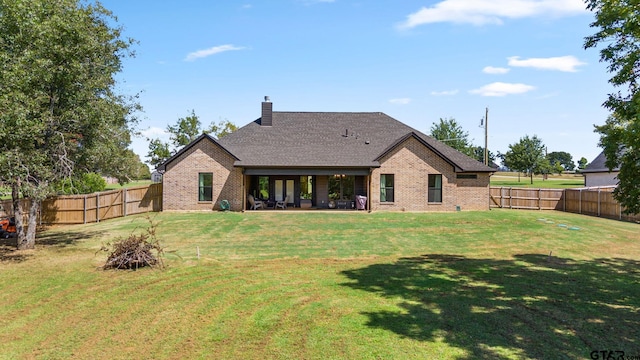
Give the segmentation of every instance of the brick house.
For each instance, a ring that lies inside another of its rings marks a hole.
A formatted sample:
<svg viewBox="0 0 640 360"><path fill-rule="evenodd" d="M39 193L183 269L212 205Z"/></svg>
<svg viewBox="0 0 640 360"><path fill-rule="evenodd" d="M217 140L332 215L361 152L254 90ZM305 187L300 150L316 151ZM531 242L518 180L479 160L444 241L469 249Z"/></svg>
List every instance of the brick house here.
<svg viewBox="0 0 640 360"><path fill-rule="evenodd" d="M357 196L366 196L366 210L424 211L489 210L489 179L493 169L418 131L382 113L376 112L274 112L272 103L265 97L260 118L217 140L206 134L200 136L163 163L158 169L163 172L163 210L206 210L219 209L221 200L230 201L232 211L249 209L248 195L263 201L265 208L271 208L278 202L286 201L289 207L352 209L358 207Z"/></svg>

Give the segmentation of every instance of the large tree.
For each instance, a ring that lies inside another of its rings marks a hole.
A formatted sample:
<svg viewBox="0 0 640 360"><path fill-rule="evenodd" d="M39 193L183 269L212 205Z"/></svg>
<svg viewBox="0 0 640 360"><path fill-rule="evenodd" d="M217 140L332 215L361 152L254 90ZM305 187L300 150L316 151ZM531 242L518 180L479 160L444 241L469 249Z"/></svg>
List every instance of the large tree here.
<svg viewBox="0 0 640 360"><path fill-rule="evenodd" d="M179 118L176 124L167 126L167 130L170 135L170 139L175 149L185 146L198 137L201 133L201 124L198 116L196 115L193 109L190 114L183 118Z"/></svg>
<svg viewBox="0 0 640 360"><path fill-rule="evenodd" d="M433 123L430 129L430 136L469 156L474 157L474 149L469 138L469 134L458 124L454 118L445 118L447 119L440 118L438 123Z"/></svg>
<svg viewBox="0 0 640 360"><path fill-rule="evenodd" d="M600 133L600 145L604 150L608 168L613 169L619 167L620 171L618 175L619 184L614 193L615 198L623 205L626 213L640 213L640 187L636 184L640 176L640 94L638 80L640 73L640 10L637 0L586 0L587 8L595 13L595 20L590 26L597 29L596 33L585 38L584 49L604 46L600 50L600 60L608 64L608 70L612 75L608 82L619 90L610 94L603 105L613 113L603 126L596 126L596 132Z"/></svg>
<svg viewBox="0 0 640 360"><path fill-rule="evenodd" d="M551 164L555 167L556 161L562 166L565 171L573 171L575 168L575 164L572 157L570 153L560 151L562 152L551 152L547 154L547 158Z"/></svg>
<svg viewBox="0 0 640 360"><path fill-rule="evenodd" d="M212 122L207 129L202 129L200 120L193 109L189 114L183 118L179 118L175 124L167 126L167 131L170 135L170 143L157 139L147 139L149 142L148 161L154 168L158 166L184 146L196 139L202 133L209 134L215 138L219 138L238 129L233 123L228 120L222 120L218 123Z"/></svg>
<svg viewBox="0 0 640 360"><path fill-rule="evenodd" d="M136 100L115 93L115 75L121 70L123 58L132 55L129 49L134 40L122 38L120 28L114 27L115 17L98 3L94 4L71 0L0 0L0 161L0 180L11 188L18 235L17 245L20 250L35 247L36 220L41 200L50 195L56 182L80 172L92 171L125 179L128 171L118 167L130 141L130 126L138 109ZM20 198L30 198L29 223L26 231L22 221L23 211Z"/></svg>
<svg viewBox="0 0 640 360"><path fill-rule="evenodd" d="M531 177L531 184L533 184L533 176L534 172L543 172L549 168L549 163L544 154L545 147L541 140L535 134L532 138L527 135L521 138L517 143L509 145L509 149L504 156L504 164L509 168L521 172L527 172Z"/></svg>

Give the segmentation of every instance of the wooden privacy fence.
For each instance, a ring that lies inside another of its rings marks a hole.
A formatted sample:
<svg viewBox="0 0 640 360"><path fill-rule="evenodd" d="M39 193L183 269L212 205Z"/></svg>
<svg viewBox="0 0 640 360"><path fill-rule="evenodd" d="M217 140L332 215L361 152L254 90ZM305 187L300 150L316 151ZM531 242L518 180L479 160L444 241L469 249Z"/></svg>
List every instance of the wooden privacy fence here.
<svg viewBox="0 0 640 360"><path fill-rule="evenodd" d="M91 194L59 196L43 201L39 218L39 223L48 224L82 224L147 212L162 211L162 184L151 184L147 186L134 187ZM0 215L5 215L13 213L11 200L6 200L0 203ZM22 204L24 211L28 213L29 199L23 199Z"/></svg>
<svg viewBox="0 0 640 360"><path fill-rule="evenodd" d="M613 197L613 188L600 188L594 189L590 188L572 189L542 189L499 187L490 187L490 207L495 208L524 209L555 210L636 222L640 221L640 214L634 215L625 215L621 206Z"/></svg>

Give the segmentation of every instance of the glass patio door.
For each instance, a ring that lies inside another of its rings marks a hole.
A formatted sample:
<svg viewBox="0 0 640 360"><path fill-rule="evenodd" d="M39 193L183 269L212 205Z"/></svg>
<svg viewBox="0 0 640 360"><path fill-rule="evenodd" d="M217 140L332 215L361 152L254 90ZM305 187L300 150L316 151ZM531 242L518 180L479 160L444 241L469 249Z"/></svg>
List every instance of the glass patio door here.
<svg viewBox="0 0 640 360"><path fill-rule="evenodd" d="M275 201L283 201L287 196L289 197L288 202L291 203L295 202L294 195L294 191L295 181L290 179L284 180L279 179L274 181L275 191Z"/></svg>

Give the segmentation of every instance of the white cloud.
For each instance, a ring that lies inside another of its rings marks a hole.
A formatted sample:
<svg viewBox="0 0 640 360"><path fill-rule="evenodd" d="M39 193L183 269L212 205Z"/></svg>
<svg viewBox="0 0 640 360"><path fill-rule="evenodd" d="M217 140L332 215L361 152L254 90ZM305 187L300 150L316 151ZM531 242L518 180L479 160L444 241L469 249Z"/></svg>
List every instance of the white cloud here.
<svg viewBox="0 0 640 360"><path fill-rule="evenodd" d="M459 92L456 88L456 90L439 91L432 91L430 94L434 96L450 96L455 95Z"/></svg>
<svg viewBox="0 0 640 360"><path fill-rule="evenodd" d="M523 59L521 60L519 56L508 57L508 65L515 67L530 67L543 70L554 70L566 72L578 72L577 67L579 66L586 65L586 63L582 62L573 56L568 56L544 58L535 58Z"/></svg>
<svg viewBox="0 0 640 360"><path fill-rule="evenodd" d="M408 104L410 103L412 99L408 98L397 98L395 99L390 99L389 102L393 104L404 105Z"/></svg>
<svg viewBox="0 0 640 360"><path fill-rule="evenodd" d="M150 127L140 132L143 137L147 138L168 137L169 133L164 129L156 127Z"/></svg>
<svg viewBox="0 0 640 360"><path fill-rule="evenodd" d="M535 89L535 87L529 85L518 83L511 83L495 82L484 86L480 88L468 91L473 94L478 94L482 96L492 96L497 97L504 96L512 94L519 94L528 92Z"/></svg>
<svg viewBox="0 0 640 360"><path fill-rule="evenodd" d="M509 72L511 70L508 68L496 67L490 66L486 66L483 70L482 69L483 73L492 74L505 74Z"/></svg>
<svg viewBox="0 0 640 360"><path fill-rule="evenodd" d="M568 16L587 12L583 0L443 0L431 7L423 7L418 11L407 16L406 20L400 24L398 28L405 29L412 28L423 24L443 22L464 23L476 25L495 24L502 24L504 19L514 19L541 16Z"/></svg>
<svg viewBox="0 0 640 360"><path fill-rule="evenodd" d="M208 49L200 50L190 53L186 56L185 61L193 61L197 59L206 57L220 53L228 51L241 50L245 49L244 47L240 47L229 44L225 45L215 46Z"/></svg>

